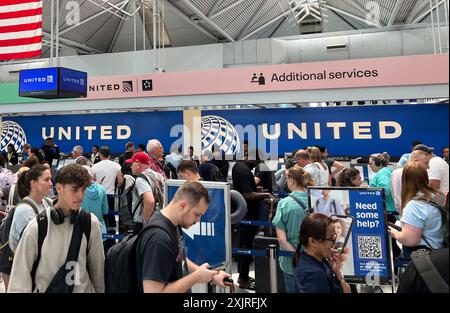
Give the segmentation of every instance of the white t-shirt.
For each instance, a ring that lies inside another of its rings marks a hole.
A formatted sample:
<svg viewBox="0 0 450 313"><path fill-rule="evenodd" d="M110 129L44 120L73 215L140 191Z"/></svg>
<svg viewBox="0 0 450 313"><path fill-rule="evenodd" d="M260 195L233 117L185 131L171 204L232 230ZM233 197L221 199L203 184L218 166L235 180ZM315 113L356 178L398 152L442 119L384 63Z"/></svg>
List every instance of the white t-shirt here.
<svg viewBox="0 0 450 313"><path fill-rule="evenodd" d="M315 181L318 186L328 186L329 178L329 174L328 167L325 163L325 169L320 163L316 162L312 164L318 168L318 173L319 181Z"/></svg>
<svg viewBox="0 0 450 313"><path fill-rule="evenodd" d="M117 163L110 160L104 160L92 166L92 170L96 176L96 182L102 185L105 189L108 195L114 195L116 177L121 170L121 166Z"/></svg>
<svg viewBox="0 0 450 313"><path fill-rule="evenodd" d="M427 170L428 174L429 180L440 180L440 188L439 190L444 193L447 193L449 190L449 166L446 161L436 156L430 160L429 165L429 169Z"/></svg>

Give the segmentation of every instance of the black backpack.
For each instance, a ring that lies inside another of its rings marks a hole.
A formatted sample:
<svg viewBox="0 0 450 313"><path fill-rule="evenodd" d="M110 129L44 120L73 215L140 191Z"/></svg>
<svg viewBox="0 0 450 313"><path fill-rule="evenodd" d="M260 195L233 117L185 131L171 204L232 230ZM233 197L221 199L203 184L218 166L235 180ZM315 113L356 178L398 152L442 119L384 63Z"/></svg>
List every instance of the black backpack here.
<svg viewBox="0 0 450 313"><path fill-rule="evenodd" d="M226 182L226 180L223 175L219 168L214 163L210 162L208 162L211 172L211 177L212 181L219 182Z"/></svg>
<svg viewBox="0 0 450 313"><path fill-rule="evenodd" d="M435 261L439 264L444 266L448 266L448 255L449 253L448 248L444 249L432 251L420 250L413 252L411 256L412 262L409 266L414 266L416 270L431 293L449 293L448 276L445 279L440 272L441 270L433 261L431 254L435 254ZM448 267L447 268L447 276L448 274Z"/></svg>
<svg viewBox="0 0 450 313"><path fill-rule="evenodd" d="M127 235L124 239L110 248L107 253L105 259L105 293L138 293L142 292L142 282L138 281L137 269L140 265L139 258L138 244L143 234L150 228L159 228L163 230L171 236L171 230L166 223L160 220L154 221L151 219L147 225L136 235L132 234Z"/></svg>
<svg viewBox="0 0 450 313"><path fill-rule="evenodd" d="M14 253L11 249L9 245L9 238L11 227L15 212L16 207L12 207L9 211L6 216L2 221L0 227L0 272L10 274L14 257ZM22 199L18 204L18 205L22 203L29 205L37 216L39 213L33 202L26 199Z"/></svg>

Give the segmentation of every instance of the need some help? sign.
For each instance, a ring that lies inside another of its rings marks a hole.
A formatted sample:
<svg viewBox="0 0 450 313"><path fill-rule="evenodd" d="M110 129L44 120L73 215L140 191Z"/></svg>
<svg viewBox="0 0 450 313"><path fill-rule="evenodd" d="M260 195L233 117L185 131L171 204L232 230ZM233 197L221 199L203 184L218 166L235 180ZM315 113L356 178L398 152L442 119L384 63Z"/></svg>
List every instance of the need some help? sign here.
<svg viewBox="0 0 450 313"><path fill-rule="evenodd" d="M231 234L230 225L226 223L229 214L230 185L225 183L201 182L207 189L211 199L208 209L199 222L188 229L183 229L187 257L196 264L200 265L206 263L211 265L229 261L231 257L231 249L226 247L231 247ZM165 205L170 202L178 189L183 183L183 181L169 180L165 182Z"/></svg>

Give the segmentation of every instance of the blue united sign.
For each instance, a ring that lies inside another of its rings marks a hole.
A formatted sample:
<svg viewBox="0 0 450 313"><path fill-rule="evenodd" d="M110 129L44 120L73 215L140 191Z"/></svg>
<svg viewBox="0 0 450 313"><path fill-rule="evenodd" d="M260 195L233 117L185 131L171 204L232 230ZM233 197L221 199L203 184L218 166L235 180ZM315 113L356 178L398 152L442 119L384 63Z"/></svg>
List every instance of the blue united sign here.
<svg viewBox="0 0 450 313"><path fill-rule="evenodd" d="M112 113L103 114L59 115L15 117L3 119L3 124L7 123L15 126L9 128L13 133L4 134L8 137L14 137L20 132L21 137L26 139L32 146L40 147L46 137L53 137L62 152L70 152L76 144L83 146L85 151L90 151L92 145L108 145L113 153L122 153L125 149L125 144L129 141L146 145L149 139L159 139L167 152L173 143L183 144L182 127L175 128L171 135L171 130L174 126L183 124L183 116L181 111L171 112ZM7 142L1 146L6 148ZM17 146L20 152L22 147ZM23 139L20 143L24 145Z"/></svg>
<svg viewBox="0 0 450 313"><path fill-rule="evenodd" d="M320 145L328 148L330 155L341 156L367 156L374 153L388 152L392 156L400 156L410 151L412 141L417 140L439 149L448 145L449 139L448 131L449 127L449 104L428 104L426 105L407 105L340 107L246 110L202 111L202 117L203 126L208 128L203 130L209 136L203 140L207 146L215 145L228 147L226 153L236 151L235 146L237 142L249 141L249 148L257 148L270 155L283 156L285 152L289 152L309 146Z"/></svg>
<svg viewBox="0 0 450 313"><path fill-rule="evenodd" d="M66 68L59 67L57 68L49 68L25 70L20 70L19 95L22 97L29 97L47 99L72 98L87 97L87 73Z"/></svg>
<svg viewBox="0 0 450 313"><path fill-rule="evenodd" d="M429 104L425 105L409 105L314 108L248 110L202 111L201 129L202 143L204 150L216 145L225 153L231 155L241 154L243 141L247 139L251 149L256 146L278 158L291 151L313 145L327 146L330 154L336 156L367 156L374 153L387 151L391 156L399 157L411 150L410 144L414 140L418 140L437 149L447 146L449 141L449 108L448 104ZM40 145L45 137L51 136L64 151L70 152L73 146L80 144L86 148L93 145L108 145L114 153L123 152L125 143L130 140L136 143L146 143L148 139L158 138L163 144L167 152L172 145L179 146L183 144L183 115L181 111L169 111L167 112L134 112L106 114L37 116L3 118L3 121L15 122L25 132L28 142L34 146ZM52 74L47 71L41 78L40 82L33 78L40 88L51 88L46 77ZM81 77L71 77L61 87L80 81ZM74 90L74 85L67 88Z"/></svg>

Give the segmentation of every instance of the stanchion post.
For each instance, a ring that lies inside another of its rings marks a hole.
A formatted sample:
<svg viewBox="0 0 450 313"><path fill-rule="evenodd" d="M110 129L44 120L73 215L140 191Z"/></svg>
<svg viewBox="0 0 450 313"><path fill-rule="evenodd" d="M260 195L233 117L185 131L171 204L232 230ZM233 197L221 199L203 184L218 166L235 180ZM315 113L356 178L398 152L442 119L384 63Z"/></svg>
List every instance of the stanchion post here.
<svg viewBox="0 0 450 313"><path fill-rule="evenodd" d="M395 293L396 289L396 281L394 265L393 247L392 240L391 236L387 235L388 239L389 258L389 260L391 264L390 268L391 268L392 286L392 292ZM400 275L400 272L399 273Z"/></svg>
<svg viewBox="0 0 450 313"><path fill-rule="evenodd" d="M273 244L268 245L269 257L269 263L270 283L270 292L273 293L277 293L278 291L278 286L277 281L278 283L277 276L277 252L277 246Z"/></svg>

